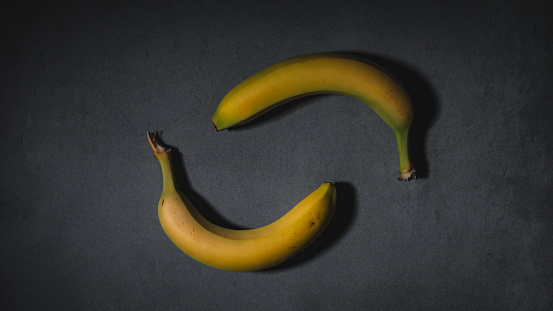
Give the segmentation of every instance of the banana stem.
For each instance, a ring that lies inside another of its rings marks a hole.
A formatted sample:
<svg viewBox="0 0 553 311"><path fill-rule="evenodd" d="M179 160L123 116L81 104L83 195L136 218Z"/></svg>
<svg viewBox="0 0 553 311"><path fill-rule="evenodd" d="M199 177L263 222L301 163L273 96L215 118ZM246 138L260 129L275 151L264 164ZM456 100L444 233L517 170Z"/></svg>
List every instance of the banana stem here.
<svg viewBox="0 0 553 311"><path fill-rule="evenodd" d="M169 153L161 154L157 156L156 156L161 166L163 179L163 191L164 193L175 192L176 188L173 175L172 172L172 165L171 161L170 152Z"/></svg>
<svg viewBox="0 0 553 311"><path fill-rule="evenodd" d="M147 136L149 144L153 151L155 156L158 160L161 166L163 179L163 193L169 192L176 191L174 179L172 171L171 154L171 148L164 145L157 139L155 133L147 132Z"/></svg>
<svg viewBox="0 0 553 311"><path fill-rule="evenodd" d="M413 165L409 154L408 139L408 135L409 129L405 130L399 130L395 132L398 147L400 166L400 170L401 176L397 179L401 181L406 181L410 179L416 179L416 172Z"/></svg>

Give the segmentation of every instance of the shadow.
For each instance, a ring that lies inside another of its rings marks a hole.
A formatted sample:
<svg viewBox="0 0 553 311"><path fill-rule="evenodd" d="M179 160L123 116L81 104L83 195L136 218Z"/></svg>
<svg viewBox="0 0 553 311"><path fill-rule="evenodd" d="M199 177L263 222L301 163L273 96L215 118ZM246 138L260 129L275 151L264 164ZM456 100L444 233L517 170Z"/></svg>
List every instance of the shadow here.
<svg viewBox="0 0 553 311"><path fill-rule="evenodd" d="M178 148L172 146L165 143L159 134L157 138L162 144L171 148L171 160L175 182L178 191L192 202L195 208L207 219L217 225L231 229L240 230L249 228L242 227L230 221L216 212L214 208L209 205L205 199L190 189L189 185L190 183L185 171L184 157Z"/></svg>
<svg viewBox="0 0 553 311"><path fill-rule="evenodd" d="M430 173L430 168L427 157L426 144L426 138L428 131L439 115L439 109L437 96L429 81L420 73L413 68L405 64L387 57L358 51L344 51L342 52L359 57L375 63L396 78L403 86L411 98L414 111L414 118L411 126L409 139L410 155L416 170L417 179L427 179Z"/></svg>
<svg viewBox="0 0 553 311"><path fill-rule="evenodd" d="M336 182L335 185L337 189L336 209L333 217L325 231L314 241L302 251L293 257L277 266L254 272L257 273L271 273L278 272L292 268L302 264L330 249L332 245L336 244L348 229L350 224L356 213L356 196L354 187L350 183L344 182Z"/></svg>

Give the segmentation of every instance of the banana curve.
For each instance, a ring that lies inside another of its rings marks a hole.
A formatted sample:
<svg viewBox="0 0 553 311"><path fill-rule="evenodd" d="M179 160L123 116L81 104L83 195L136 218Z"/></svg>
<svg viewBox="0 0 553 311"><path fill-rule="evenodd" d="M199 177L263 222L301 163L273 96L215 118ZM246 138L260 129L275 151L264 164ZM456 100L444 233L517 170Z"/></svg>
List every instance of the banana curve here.
<svg viewBox="0 0 553 311"><path fill-rule="evenodd" d="M264 269L277 265L292 257L304 249L322 233L329 223L333 215L336 201L336 191L334 185L330 183L324 183L278 220L268 225L259 228L244 230L233 230L213 224L200 213L184 195L177 190L173 178L170 153L170 149L163 146L156 140L154 134L148 132L148 141L161 165L163 178L163 191L158 206L158 216L163 229L172 242L189 256L202 263L215 268L232 271L252 271Z"/></svg>
<svg viewBox="0 0 553 311"><path fill-rule="evenodd" d="M409 154L408 136L413 117L413 110L411 100L401 83L387 71L379 66L353 55L338 53L315 53L294 57L274 64L254 74L237 85L224 96L214 113L212 121L218 131L240 125L248 122L278 106L298 98L318 94L337 94L352 97L364 103L375 111L381 118L394 132L398 147L401 176L399 180L407 180L415 177L415 170Z"/></svg>

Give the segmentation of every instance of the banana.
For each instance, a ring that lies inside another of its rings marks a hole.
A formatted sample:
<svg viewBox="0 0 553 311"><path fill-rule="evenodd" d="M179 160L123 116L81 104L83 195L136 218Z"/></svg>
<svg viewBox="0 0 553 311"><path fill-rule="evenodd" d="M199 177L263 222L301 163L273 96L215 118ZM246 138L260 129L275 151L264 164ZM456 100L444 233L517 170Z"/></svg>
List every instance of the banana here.
<svg viewBox="0 0 553 311"><path fill-rule="evenodd" d="M150 145L161 166L163 181L163 190L158 206L158 216L164 232L175 245L192 258L204 264L218 269L232 271L254 271L268 268L279 264L292 257L302 250L319 236L328 225L334 213L336 201L336 189L332 183L325 182L281 218L270 224L259 228L243 230L234 230L219 226L207 220L177 188L174 180L171 159L171 150L156 139L156 134L147 132L147 137Z"/></svg>
<svg viewBox="0 0 553 311"><path fill-rule="evenodd" d="M397 80L383 69L365 60L352 55L335 53L316 53L294 57L272 65L251 76L230 90L222 100L214 113L212 120L217 130L222 130L245 123L279 105L300 97L316 94L339 94L356 98L373 109L394 131L398 147L401 176L398 180L408 180L415 177L415 170L409 155L408 140L409 129L413 118L413 111L411 101L407 93Z"/></svg>

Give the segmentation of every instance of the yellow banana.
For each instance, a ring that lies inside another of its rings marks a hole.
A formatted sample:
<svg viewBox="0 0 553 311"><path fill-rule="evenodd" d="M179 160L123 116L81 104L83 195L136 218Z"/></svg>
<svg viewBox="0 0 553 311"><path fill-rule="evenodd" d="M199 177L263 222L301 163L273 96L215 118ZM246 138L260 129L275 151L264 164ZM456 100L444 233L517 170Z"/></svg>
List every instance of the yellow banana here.
<svg viewBox="0 0 553 311"><path fill-rule="evenodd" d="M153 133L147 133L148 140L153 151L161 166L163 179L163 191L158 206L158 216L163 229L172 242L188 255L201 263L219 269L231 271L253 271L268 268L279 264L290 258L302 250L319 236L327 226L334 214L336 199L336 193L335 186L331 183L326 182L304 199L291 210L278 220L270 224L259 228L244 230L235 230L222 227L215 224L206 219L176 187L171 164L171 149L161 144Z"/></svg>
<svg viewBox="0 0 553 311"><path fill-rule="evenodd" d="M398 180L407 180L415 177L415 170L409 155L408 142L408 135L413 116L412 104L407 93L397 80L381 68L362 59L352 55L333 53L316 53L291 58L270 66L248 78L236 86L223 98L215 112L212 120L217 130L221 130L245 123L281 104L300 97L316 94L339 94L348 96L358 99L370 107L391 127L395 134L398 147L401 176Z"/></svg>

